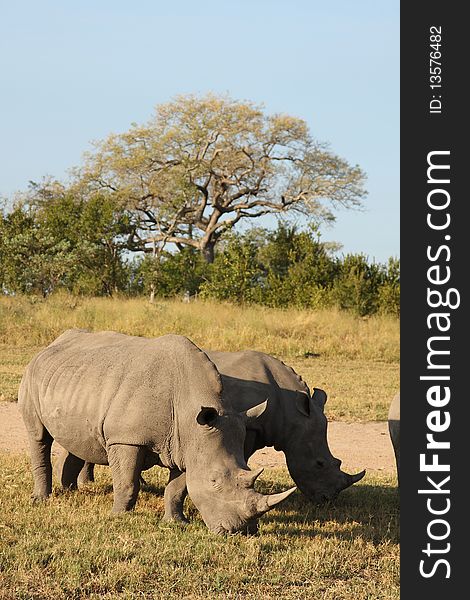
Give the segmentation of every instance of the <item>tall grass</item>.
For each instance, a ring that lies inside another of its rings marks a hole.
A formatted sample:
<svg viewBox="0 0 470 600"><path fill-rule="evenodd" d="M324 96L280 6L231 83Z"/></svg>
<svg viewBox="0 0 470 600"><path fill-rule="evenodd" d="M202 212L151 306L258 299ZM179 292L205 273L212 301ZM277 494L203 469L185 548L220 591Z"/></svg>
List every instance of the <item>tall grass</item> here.
<svg viewBox="0 0 470 600"><path fill-rule="evenodd" d="M382 420L386 418L390 399L399 387L399 322L391 317L379 316L363 319L344 312L325 310L275 309L257 306L243 306L207 301L184 303L178 300L165 300L150 304L146 299L108 298L79 298L65 294L57 294L45 300L26 297L0 298L0 400L16 401L18 387L24 368L35 353L48 344L66 329L74 327L96 330L114 330L134 335L155 336L171 333L186 335L202 348L230 351L252 349L267 352L285 361L297 370L311 387L323 387L329 394L327 413L329 418L352 420Z"/></svg>
<svg viewBox="0 0 470 600"><path fill-rule="evenodd" d="M397 362L399 357L399 327L397 318L382 316L362 318L337 310L275 309L257 306L239 306L209 301L185 303L178 300L163 300L150 304L146 299L108 298L80 298L59 293L44 300L26 297L0 298L0 344L11 346L45 346L66 329L75 327L93 330L114 330L129 334L152 337L172 333L186 335L202 348L230 351L252 348L283 358L296 357L321 356L325 358L364 359Z"/></svg>

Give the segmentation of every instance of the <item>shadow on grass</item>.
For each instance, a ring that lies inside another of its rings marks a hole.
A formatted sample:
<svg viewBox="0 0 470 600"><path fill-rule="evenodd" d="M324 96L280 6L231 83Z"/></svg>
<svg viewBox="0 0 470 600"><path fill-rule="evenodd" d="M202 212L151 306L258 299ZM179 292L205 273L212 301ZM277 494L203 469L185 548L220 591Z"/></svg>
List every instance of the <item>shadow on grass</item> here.
<svg viewBox="0 0 470 600"><path fill-rule="evenodd" d="M399 543L399 493L397 488L379 485L360 485L342 492L335 501L331 501L321 505L315 505L298 491L285 502L280 510L273 513L269 513L264 517L267 523L278 523L288 535L310 537L317 537L350 540L359 536L366 541L376 544L387 542Z"/></svg>
<svg viewBox="0 0 470 600"><path fill-rule="evenodd" d="M166 484L158 484L156 485L152 483L146 482L145 484L141 484L140 491L149 493L161 496L163 496L165 490Z"/></svg>
<svg viewBox="0 0 470 600"><path fill-rule="evenodd" d="M312 503L298 490L284 502L277 510L269 512L262 518L262 522L269 527L273 527L287 536L312 538L316 537L350 541L355 538L360 537L364 540L375 544L399 542L399 488L378 484L356 485L342 492L335 500L319 505ZM89 496L113 495L113 488L111 482L97 482L93 484L82 486L79 491ZM167 483L158 480L150 481L148 477L141 485L141 492L162 497ZM266 495L282 491L287 487L285 481L259 481L258 490ZM67 495L75 492L55 488L55 496Z"/></svg>
<svg viewBox="0 0 470 600"><path fill-rule="evenodd" d="M284 535L298 537L317 537L348 540L359 537L374 544L388 542L399 543L399 488L379 484L373 485L363 485L354 486L344 491L334 500L321 505L314 505L298 490L276 510L268 513L261 519L268 525L278 525ZM260 482L259 491L266 494L279 492L286 488L284 482ZM142 490L160 495L164 493L165 483L155 486L147 484Z"/></svg>
<svg viewBox="0 0 470 600"><path fill-rule="evenodd" d="M74 494L78 494L88 496L104 496L113 494L113 487L112 483L91 483L79 486L79 488L74 490L61 488L58 484L54 486L53 493L53 497L73 497ZM154 495L163 497L165 488L165 484L159 484L155 485L151 483L146 483L140 486L139 494L144 493L148 493Z"/></svg>

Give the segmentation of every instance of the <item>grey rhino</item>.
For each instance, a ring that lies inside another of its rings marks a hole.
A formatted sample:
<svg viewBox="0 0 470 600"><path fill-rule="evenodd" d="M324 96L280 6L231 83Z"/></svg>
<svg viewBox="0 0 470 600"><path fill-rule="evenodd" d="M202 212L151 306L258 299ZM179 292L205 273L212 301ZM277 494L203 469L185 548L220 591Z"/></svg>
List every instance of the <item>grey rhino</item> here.
<svg viewBox="0 0 470 600"><path fill-rule="evenodd" d="M50 495L52 486L51 446L54 439L68 452L61 477L63 486L76 488L77 477L85 462L110 465L112 471L114 495L113 512L132 510L137 498L141 471L157 464L170 469L170 480L165 492L166 518L179 517L171 510L174 484L183 473L188 492L208 528L215 532L233 532L244 529L254 520L287 497L295 488L282 493L265 496L252 489L257 475L248 469L243 453L245 430L244 418L250 418L249 412L243 416L233 410L229 403L223 401L221 380L217 369L204 352L183 336L169 335L153 339L129 336L113 332L90 333L82 330L68 330L34 358L27 367L19 389L19 406L29 435L34 485L33 499L44 499Z"/></svg>
<svg viewBox="0 0 470 600"><path fill-rule="evenodd" d="M388 424L390 436L395 455L398 480L398 484L400 484L400 394L398 393L393 398L389 409L388 418Z"/></svg>
<svg viewBox="0 0 470 600"><path fill-rule="evenodd" d="M257 351L226 352L205 351L221 374L224 391L237 411L246 411L264 401L266 407L264 412L246 423L245 457L246 461L258 449L268 446L284 451L289 472L299 489L312 501L319 502L333 498L342 490L363 478L365 471L352 476L340 470L341 461L332 456L327 444L327 420L324 414L324 405L328 397L322 389L315 389L311 396L308 386L294 370L272 356ZM182 509L186 491L185 477L184 473L173 481L173 497L169 503L170 509L175 518L184 518ZM81 474L83 483L93 478L93 465L86 465Z"/></svg>

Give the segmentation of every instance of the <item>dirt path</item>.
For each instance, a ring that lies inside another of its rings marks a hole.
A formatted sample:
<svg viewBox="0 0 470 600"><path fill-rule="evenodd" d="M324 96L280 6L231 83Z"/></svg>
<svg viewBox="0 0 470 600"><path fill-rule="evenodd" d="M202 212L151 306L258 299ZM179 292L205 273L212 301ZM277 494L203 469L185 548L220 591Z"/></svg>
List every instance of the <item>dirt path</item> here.
<svg viewBox="0 0 470 600"><path fill-rule="evenodd" d="M347 471L358 471L364 468L370 471L395 472L394 456L388 433L388 425L384 422L350 423L332 421L328 427L328 436L329 446L334 456L340 458L343 462L342 468ZM22 453L28 451L28 443L25 428L17 407L16 403L0 402L0 452ZM272 448L265 448L256 452L250 460L250 464L268 467L274 467L285 465L284 453L276 451Z"/></svg>

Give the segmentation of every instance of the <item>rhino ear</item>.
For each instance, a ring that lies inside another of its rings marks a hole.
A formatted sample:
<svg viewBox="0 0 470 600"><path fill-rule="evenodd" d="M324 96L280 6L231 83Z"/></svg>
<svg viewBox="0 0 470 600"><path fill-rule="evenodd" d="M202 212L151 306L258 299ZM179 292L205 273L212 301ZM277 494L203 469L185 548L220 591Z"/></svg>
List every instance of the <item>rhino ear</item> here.
<svg viewBox="0 0 470 600"><path fill-rule="evenodd" d="M310 398L307 392L298 390L296 394L295 404L298 411L304 415L308 417L310 416Z"/></svg>
<svg viewBox="0 0 470 600"><path fill-rule="evenodd" d="M323 411L323 409L325 404L327 400L327 395L325 391L321 389L315 387L313 393L312 397L313 401L317 403Z"/></svg>
<svg viewBox="0 0 470 600"><path fill-rule="evenodd" d="M247 429L251 429L250 425L251 426L255 425L256 421L265 411L267 407L268 399L261 403L256 405L249 409L240 413L244 418Z"/></svg>
<svg viewBox="0 0 470 600"><path fill-rule="evenodd" d="M201 407L200 411L195 420L201 425L212 425L214 421L218 417L218 413L216 409L212 407Z"/></svg>

